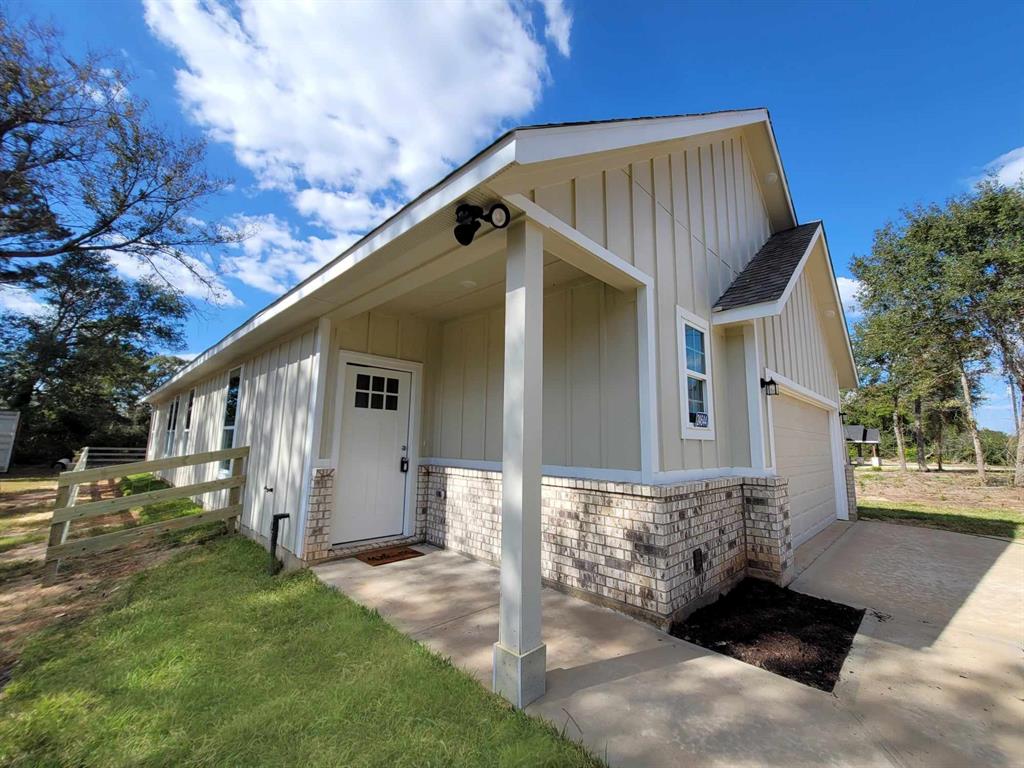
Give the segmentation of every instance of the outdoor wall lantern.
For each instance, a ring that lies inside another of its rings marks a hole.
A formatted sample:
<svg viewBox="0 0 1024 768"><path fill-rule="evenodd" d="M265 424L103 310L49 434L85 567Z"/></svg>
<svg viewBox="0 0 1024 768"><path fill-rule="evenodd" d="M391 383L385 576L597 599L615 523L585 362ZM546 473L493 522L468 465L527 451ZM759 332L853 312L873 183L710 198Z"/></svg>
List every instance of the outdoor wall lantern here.
<svg viewBox="0 0 1024 768"><path fill-rule="evenodd" d="M473 240L476 233L481 226L480 221L486 221L497 229L505 228L510 220L510 213L507 207L500 203L493 204L486 213L481 206L463 203L456 207L456 225L454 229L454 235L458 243L467 247Z"/></svg>
<svg viewBox="0 0 1024 768"><path fill-rule="evenodd" d="M771 396L778 395L778 385L774 379L767 379L761 378L760 382L762 389L764 389L766 396Z"/></svg>

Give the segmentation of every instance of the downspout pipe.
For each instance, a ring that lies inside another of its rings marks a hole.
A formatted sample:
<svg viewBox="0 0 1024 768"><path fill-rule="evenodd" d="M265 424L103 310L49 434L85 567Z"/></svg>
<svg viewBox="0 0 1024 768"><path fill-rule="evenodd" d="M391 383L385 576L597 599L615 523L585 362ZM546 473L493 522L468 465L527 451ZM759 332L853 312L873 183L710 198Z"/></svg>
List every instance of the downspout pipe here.
<svg viewBox="0 0 1024 768"><path fill-rule="evenodd" d="M280 524L281 520L290 518L290 513L279 513L272 516L270 536L270 558L269 571L270 575L275 575L282 569L283 564L277 557L277 548Z"/></svg>

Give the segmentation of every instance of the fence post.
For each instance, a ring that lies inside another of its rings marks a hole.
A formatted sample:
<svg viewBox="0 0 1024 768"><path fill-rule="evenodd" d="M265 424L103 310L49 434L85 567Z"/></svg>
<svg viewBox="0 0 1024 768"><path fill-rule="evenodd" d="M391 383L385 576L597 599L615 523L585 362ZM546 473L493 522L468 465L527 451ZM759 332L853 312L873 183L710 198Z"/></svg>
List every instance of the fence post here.
<svg viewBox="0 0 1024 768"><path fill-rule="evenodd" d="M70 521L51 524L48 538L47 551L51 547L64 543L66 539ZM43 584L50 584L55 581L58 574L60 563L59 557L45 562ZM68 506L71 490L69 485L59 485L54 510Z"/></svg>
<svg viewBox="0 0 1024 768"><path fill-rule="evenodd" d="M247 457L240 457L232 460L231 477L238 477L244 474L244 465ZM243 485L232 487L229 491L228 502L229 507L240 503L242 496ZM240 528L240 515L225 520L226 531L229 535Z"/></svg>

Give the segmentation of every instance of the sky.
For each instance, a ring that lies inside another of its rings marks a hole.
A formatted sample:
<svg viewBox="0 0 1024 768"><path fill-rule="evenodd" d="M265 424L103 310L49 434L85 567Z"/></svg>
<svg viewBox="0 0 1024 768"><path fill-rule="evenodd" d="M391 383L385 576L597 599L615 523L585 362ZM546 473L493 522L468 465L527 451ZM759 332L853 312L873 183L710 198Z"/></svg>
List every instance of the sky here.
<svg viewBox="0 0 1024 768"><path fill-rule="evenodd" d="M484 3L412 2L253 2L8 0L11 17L44 19L64 30L66 47L74 54L101 50L134 75L129 89L150 102L153 118L177 134L207 138L209 169L234 181L201 214L256 233L241 245L209 256L220 285L216 302L183 277L180 284L200 310L188 323L186 357L205 349L510 127L523 124L711 111L765 106L769 108L798 217L824 220L849 317L856 318L849 259L870 251L873 232L905 208L962 193L987 172L1011 182L1024 173L1024 3L631 3L570 0L494 0ZM1011 431L1012 416L1004 382L988 376L978 416L983 426ZM31 311L32 297L6 292L0 302Z"/></svg>

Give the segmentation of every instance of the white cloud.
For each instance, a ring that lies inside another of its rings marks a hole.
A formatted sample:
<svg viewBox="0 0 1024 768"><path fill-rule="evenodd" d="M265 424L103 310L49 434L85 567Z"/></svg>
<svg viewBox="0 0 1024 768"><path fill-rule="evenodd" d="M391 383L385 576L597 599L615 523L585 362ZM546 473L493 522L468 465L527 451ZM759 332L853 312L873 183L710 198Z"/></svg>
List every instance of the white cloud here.
<svg viewBox="0 0 1024 768"><path fill-rule="evenodd" d="M19 287L5 286L0 288L0 310L7 311L17 314L26 315L36 315L42 313L45 308L44 304L35 298L30 291Z"/></svg>
<svg viewBox="0 0 1024 768"><path fill-rule="evenodd" d="M857 295L861 287L861 283L857 280L850 278L839 276L837 279L837 285L841 301L848 320L861 316L862 311L857 299Z"/></svg>
<svg viewBox="0 0 1024 768"><path fill-rule="evenodd" d="M552 41L559 52L567 58L570 54L570 36L573 18L571 14L566 9L563 0L541 0L546 18L545 36Z"/></svg>
<svg viewBox="0 0 1024 768"><path fill-rule="evenodd" d="M243 303L233 294L209 264L183 254L182 258L190 264L195 273L178 260L167 257L156 259L149 263L122 252L108 251L108 256L111 263L120 274L132 279L151 279L169 284L188 297L206 301L219 306L239 306Z"/></svg>
<svg viewBox="0 0 1024 768"><path fill-rule="evenodd" d="M985 166L986 175L994 175L1000 184L1010 186L1021 182L1024 177L1024 147L1019 147L1000 156Z"/></svg>
<svg viewBox="0 0 1024 768"><path fill-rule="evenodd" d="M226 274L250 286L272 293L282 293L293 283L307 277L354 242L356 236L347 234L325 238L316 237L300 238L288 223L273 215L259 216L237 216L230 222L233 226L253 232L252 236L234 247L237 253L225 262Z"/></svg>
<svg viewBox="0 0 1024 768"><path fill-rule="evenodd" d="M261 263L275 274L250 277L250 283L277 290L299 278L310 263L320 263L326 245L353 241L467 157L498 132L533 109L549 76L546 47L533 28L532 10L544 8L544 35L561 54L568 55L572 18L560 0L439 2L277 3L242 0L230 7L214 0L145 0L145 18L152 32L179 53L185 65L176 74L177 91L190 115L213 139L230 144L239 163L254 173L261 188L285 192L298 212L331 233L329 237L290 241L282 247L280 227L257 241L288 252L296 273L283 270L263 253L246 246L244 268Z"/></svg>

